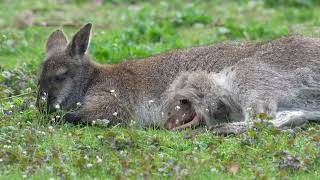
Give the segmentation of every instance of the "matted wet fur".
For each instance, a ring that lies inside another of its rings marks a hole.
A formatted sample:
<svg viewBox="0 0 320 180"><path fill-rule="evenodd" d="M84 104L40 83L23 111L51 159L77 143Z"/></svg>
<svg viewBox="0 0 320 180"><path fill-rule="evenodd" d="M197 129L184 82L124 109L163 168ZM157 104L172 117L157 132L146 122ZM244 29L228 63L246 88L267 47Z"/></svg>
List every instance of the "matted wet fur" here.
<svg viewBox="0 0 320 180"><path fill-rule="evenodd" d="M89 43L90 33L92 25L88 24L81 28L69 42L61 30L57 30L50 35L47 41L46 48L46 57L41 67L39 79L39 90L37 104L41 106L41 96L47 96L47 100L48 110L51 112L58 108L70 111L64 116L66 121L78 123L85 123L97 119L108 119L112 123L127 123L133 119L141 126L156 125L160 125L162 121L161 109L162 99L162 95L172 82L181 72L190 71L203 70L209 72L219 72L226 68L231 66L243 59L252 58L256 61L269 64L288 71L303 67L319 67L320 49L320 42L318 39L298 37L283 38L268 42L258 43L236 42L223 43L212 45L173 50L149 57L137 60L130 60L114 65L103 65L92 62L86 53ZM73 110L77 103L82 107Z"/></svg>

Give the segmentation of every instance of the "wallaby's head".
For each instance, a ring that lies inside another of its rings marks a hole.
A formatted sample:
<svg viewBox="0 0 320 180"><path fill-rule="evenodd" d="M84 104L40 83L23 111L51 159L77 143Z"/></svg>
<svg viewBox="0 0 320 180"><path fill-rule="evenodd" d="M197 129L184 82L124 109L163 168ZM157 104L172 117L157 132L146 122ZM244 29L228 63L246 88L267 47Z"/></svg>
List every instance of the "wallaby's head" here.
<svg viewBox="0 0 320 180"><path fill-rule="evenodd" d="M177 127L187 123L193 120L197 116L202 118L203 120L208 121L210 117L210 113L218 113L221 111L222 103L218 94L221 89L217 87L216 83L212 80L212 74L202 71L195 72L189 72L183 73L176 78L165 93L163 108L163 112L164 112L167 118L164 126L169 129Z"/></svg>
<svg viewBox="0 0 320 180"><path fill-rule="evenodd" d="M58 30L52 33L49 37L46 44L46 57L41 67L39 79L39 88L37 100L37 107L41 106L41 100L46 98L47 107L49 112L54 111L59 108L66 109L72 108L77 102L81 102L87 83L90 80L91 64L86 52L89 43L90 33L92 25L88 23L77 32L69 43L68 43L67 39L62 31Z"/></svg>

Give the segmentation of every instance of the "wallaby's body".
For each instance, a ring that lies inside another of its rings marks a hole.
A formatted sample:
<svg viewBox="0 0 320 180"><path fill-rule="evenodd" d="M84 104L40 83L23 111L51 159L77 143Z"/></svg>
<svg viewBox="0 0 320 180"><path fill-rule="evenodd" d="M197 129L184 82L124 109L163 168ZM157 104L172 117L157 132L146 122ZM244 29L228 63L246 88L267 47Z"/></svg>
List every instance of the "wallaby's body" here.
<svg viewBox="0 0 320 180"><path fill-rule="evenodd" d="M239 42L229 43L175 50L143 59L126 61L120 64L114 65L101 65L93 63L85 53L88 46L91 27L90 23L81 29L73 38L69 44L61 31L53 32L48 39L46 47L47 57L43 64L39 81L39 88L38 103L44 93L48 96L48 107L49 111L54 111L55 107L60 107L67 110L74 108L79 101L82 105L78 110L68 113L65 117L67 121L78 122L85 122L97 119L107 119L114 123L125 123L135 117L141 125L160 124L161 118L161 113L162 95L172 82L181 72L186 71L204 70L210 72L219 72L226 68L231 66L243 59L252 58L257 61L269 64L288 71L303 67L319 67L320 57L320 41L316 39L296 37L286 38L264 43L243 43Z"/></svg>
<svg viewBox="0 0 320 180"><path fill-rule="evenodd" d="M172 129L182 129L198 125L201 119L208 126L217 130L221 129L225 133L232 133L244 131L260 113L265 113L273 118L273 123L276 127L283 128L293 127L302 125L311 120L316 121L320 121L320 76L319 67L303 67L289 70L280 66L275 66L260 62L255 59L249 58L240 61L218 73L198 72L190 72L181 74L170 86L170 88L166 91L164 99L164 111L168 117L166 124L173 124L171 116L176 118L176 125L171 125ZM181 114L189 113L190 109L195 113L197 118L186 126L186 123L179 123L178 119L182 119ZM181 103L188 104L189 108L175 109L170 106L174 105L180 107Z"/></svg>

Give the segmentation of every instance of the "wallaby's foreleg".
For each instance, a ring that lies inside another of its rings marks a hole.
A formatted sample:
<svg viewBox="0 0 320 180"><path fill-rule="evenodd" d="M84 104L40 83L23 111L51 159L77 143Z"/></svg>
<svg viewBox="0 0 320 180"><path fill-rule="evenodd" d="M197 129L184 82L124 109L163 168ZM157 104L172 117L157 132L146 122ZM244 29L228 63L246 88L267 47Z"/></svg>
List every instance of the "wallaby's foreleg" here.
<svg viewBox="0 0 320 180"><path fill-rule="evenodd" d="M244 110L245 120L246 123L249 124L257 120L257 116L262 113L264 113L268 115L268 116L275 117L277 108L277 103L273 101L263 100L255 100L246 105ZM267 97L266 99L268 99Z"/></svg>
<svg viewBox="0 0 320 180"><path fill-rule="evenodd" d="M68 122L76 124L87 124L99 119L101 120L105 119L109 121L110 121L111 124L124 123L130 119L130 113L127 112L126 109L121 106L117 99L116 99L108 93L102 93L104 94L92 95L88 96L84 101L84 102L79 109L72 112L67 113L64 117L65 121Z"/></svg>
<svg viewBox="0 0 320 180"><path fill-rule="evenodd" d="M245 122L235 122L231 123L224 123L216 125L212 127L211 128L212 132L214 132L216 134L222 135L239 134L247 131L248 127L247 123Z"/></svg>
<svg viewBox="0 0 320 180"><path fill-rule="evenodd" d="M93 121L92 120L98 119L98 114L92 114L95 112L89 108L81 108L81 109L74 111L69 112L64 115L64 120L69 123L76 124L89 124Z"/></svg>
<svg viewBox="0 0 320 180"><path fill-rule="evenodd" d="M82 117L78 116L77 112L69 112L65 114L63 118L65 122L66 122L74 124L80 124L81 122L81 118Z"/></svg>
<svg viewBox="0 0 320 180"><path fill-rule="evenodd" d="M276 114L276 118L273 121L274 126L278 128L290 128L304 125L305 124L310 121L315 121L319 123L320 121L320 111L281 111L283 112L279 112Z"/></svg>

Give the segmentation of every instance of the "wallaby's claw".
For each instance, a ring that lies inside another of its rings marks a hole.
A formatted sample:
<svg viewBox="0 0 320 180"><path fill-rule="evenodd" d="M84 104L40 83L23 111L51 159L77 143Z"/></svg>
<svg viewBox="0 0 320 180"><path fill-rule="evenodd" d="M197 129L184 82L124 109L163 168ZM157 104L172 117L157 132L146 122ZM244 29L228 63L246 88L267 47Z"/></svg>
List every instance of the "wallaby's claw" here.
<svg viewBox="0 0 320 180"><path fill-rule="evenodd" d="M70 112L66 114L65 114L63 118L65 121L66 122L74 124L78 124L80 123L80 119L75 112Z"/></svg>

